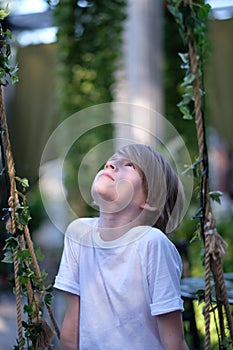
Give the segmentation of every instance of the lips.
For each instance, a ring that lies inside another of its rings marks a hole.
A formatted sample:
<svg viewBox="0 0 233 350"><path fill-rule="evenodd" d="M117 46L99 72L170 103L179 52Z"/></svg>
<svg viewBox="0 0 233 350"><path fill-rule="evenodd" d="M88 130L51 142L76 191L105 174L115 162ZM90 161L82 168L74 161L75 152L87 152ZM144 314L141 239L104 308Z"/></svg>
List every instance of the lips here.
<svg viewBox="0 0 233 350"><path fill-rule="evenodd" d="M108 173L102 173L101 175L105 176L112 180L113 181L115 181L113 177Z"/></svg>

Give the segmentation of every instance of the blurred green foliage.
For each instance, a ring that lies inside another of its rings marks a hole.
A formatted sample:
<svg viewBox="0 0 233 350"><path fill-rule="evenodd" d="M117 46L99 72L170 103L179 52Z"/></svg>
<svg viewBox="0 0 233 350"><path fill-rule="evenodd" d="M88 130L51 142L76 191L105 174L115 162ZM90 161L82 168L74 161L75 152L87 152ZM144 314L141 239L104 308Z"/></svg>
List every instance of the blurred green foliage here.
<svg viewBox="0 0 233 350"><path fill-rule="evenodd" d="M60 120L63 120L75 113L88 107L104 103L110 103L113 99L113 91L115 80L115 73L120 64L123 23L126 17L125 11L126 5L126 0L86 1L67 0L60 2L53 8L54 14L54 24L58 27L57 42L57 91ZM83 200L75 181L78 173L78 169L83 157L90 150L101 142L112 138L113 134L113 128L111 124L111 115L109 115L109 123L97 128L91 130L80 137L74 144L70 150L66 158L66 185L68 193L68 201L76 213L78 208L79 214L84 215L90 214L93 208L89 208Z"/></svg>

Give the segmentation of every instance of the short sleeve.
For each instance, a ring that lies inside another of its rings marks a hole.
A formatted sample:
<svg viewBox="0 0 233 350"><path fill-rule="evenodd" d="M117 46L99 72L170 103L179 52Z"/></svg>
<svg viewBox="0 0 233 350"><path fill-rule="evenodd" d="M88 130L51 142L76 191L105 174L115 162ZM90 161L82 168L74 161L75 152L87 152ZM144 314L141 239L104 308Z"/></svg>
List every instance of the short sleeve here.
<svg viewBox="0 0 233 350"><path fill-rule="evenodd" d="M181 299L180 282L182 271L182 265L181 258L176 248L173 244L162 232L157 230L154 235L153 239L149 243L147 253L148 254L147 261L148 264L147 269L147 276L149 292L151 302L150 307L152 316L158 315L178 310L183 311L183 300Z"/></svg>
<svg viewBox="0 0 233 350"><path fill-rule="evenodd" d="M63 251L59 269L55 281L54 287L58 289L78 295L79 295L80 291L79 278L79 255L80 247L77 240L72 239L76 224L72 223L68 227L65 234Z"/></svg>

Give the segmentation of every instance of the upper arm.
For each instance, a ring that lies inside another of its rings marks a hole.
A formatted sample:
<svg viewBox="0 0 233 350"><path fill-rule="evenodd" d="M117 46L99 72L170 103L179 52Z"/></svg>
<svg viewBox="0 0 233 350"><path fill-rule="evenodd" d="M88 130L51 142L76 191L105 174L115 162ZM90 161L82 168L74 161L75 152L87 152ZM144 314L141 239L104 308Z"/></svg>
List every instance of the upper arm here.
<svg viewBox="0 0 233 350"><path fill-rule="evenodd" d="M79 326L80 304L80 297L77 295L69 293L67 293L66 310L64 318L61 329L61 349L68 350L78 350Z"/></svg>
<svg viewBox="0 0 233 350"><path fill-rule="evenodd" d="M168 313L156 316L160 336L164 349L165 350L188 350L188 348L184 338L182 315L182 314L180 310Z"/></svg>
<svg viewBox="0 0 233 350"><path fill-rule="evenodd" d="M183 300L181 299L180 284L180 280L182 272L182 264L180 256L175 247L161 231L154 235L153 241L151 241L148 249L148 253L145 258L146 274L150 299L151 314L154 316L178 310L183 310Z"/></svg>

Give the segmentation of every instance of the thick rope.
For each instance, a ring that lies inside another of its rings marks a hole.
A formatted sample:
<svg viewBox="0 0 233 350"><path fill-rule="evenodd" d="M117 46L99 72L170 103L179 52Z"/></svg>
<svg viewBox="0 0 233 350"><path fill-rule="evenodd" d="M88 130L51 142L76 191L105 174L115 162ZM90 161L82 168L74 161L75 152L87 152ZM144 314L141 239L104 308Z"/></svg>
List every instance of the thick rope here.
<svg viewBox="0 0 233 350"><path fill-rule="evenodd" d="M8 129L4 107L2 92L2 86L0 92L0 104L1 122L1 126L4 132L3 136L5 148L8 174L10 183L10 196L8 202L9 206L10 218L6 224L6 228L9 233L14 234L16 233L17 226L16 219L16 214L19 204L18 194L16 186L15 175L15 168L10 145ZM30 279L27 284L27 288L29 303L34 305L34 315L37 321L42 324L42 331L36 341L35 346L38 350L46 348L50 349L50 340L53 335L53 332L45 320L39 318L39 305L34 294ZM14 264L15 286L18 334L18 344L19 350L23 350L23 337L22 322L21 307L20 284L18 270L19 272L18 256L19 248L14 251ZM24 235L19 235L20 249L25 249L25 238L29 249L36 275L39 280L43 280L41 274L31 239L29 230L27 224L24 228ZM50 318L58 337L60 336L59 329L50 306L46 305ZM20 226L19 229L23 230ZM25 261L26 265L27 261Z"/></svg>
<svg viewBox="0 0 233 350"><path fill-rule="evenodd" d="M218 277L217 281L218 281L221 292L220 294L222 299L225 310L230 332L231 340L233 340L233 324L231 311L230 306L228 300L227 290L226 290L224 278L223 269L220 258L219 260L218 258L217 260L213 262L213 269L217 271L217 275Z"/></svg>
<svg viewBox="0 0 233 350"><path fill-rule="evenodd" d="M200 165L202 177L201 190L200 188L201 198L202 215L201 222L201 228L202 234L204 231L204 227L206 223L206 214L209 213L210 207L209 199L207 195L207 185L208 181L207 176L207 165L205 161L205 139L203 117L201 108L202 104L200 93L200 85L198 73L198 64L196 51L195 44L190 37L189 44L189 54L191 71L194 76L193 86L194 96L195 116L197 136L199 153L199 158L201 161ZM210 318L211 296L210 276L211 274L211 256L209 248L211 244L211 239L209 235L207 236L203 236L205 247L205 310L204 314L205 320L205 350L210 350Z"/></svg>
<svg viewBox="0 0 233 350"><path fill-rule="evenodd" d="M211 298L211 283L210 285L211 277L210 279L211 273L211 262L210 264L211 257L209 251L209 247L210 241L209 236L206 236L205 243L205 307L204 311L205 323L205 350L209 350L210 348L210 318Z"/></svg>
<svg viewBox="0 0 233 350"><path fill-rule="evenodd" d="M231 339L233 342L233 329L232 318L223 273L221 258L225 255L227 246L223 239L217 232L213 218L212 218L210 201L208 189L208 157L206 144L204 120L202 110L202 104L200 90L200 85L198 71L198 61L196 51L195 44L190 34L189 35L189 42L188 46L191 72L194 76L193 85L194 97L195 117L198 143L200 164L202 174L201 191L201 206L203 215L201 221L201 225L205 247L205 316L205 350L210 350L210 317L211 295L210 276L212 271L214 276L215 284L215 292L218 297L219 292L225 308ZM188 4L192 5L192 0L187 0ZM217 264L218 269L214 268Z"/></svg>
<svg viewBox="0 0 233 350"><path fill-rule="evenodd" d="M15 176L14 164L11 151L11 146L9 141L8 132L8 127L6 121L3 99L2 90L2 86L0 92L0 110L1 126L4 131L3 137L4 141L8 170L8 174L10 181L10 197L8 202L10 209L10 219L7 224L6 228L10 233L15 234L16 232L16 226L15 222L16 208L18 205L18 197L16 189L16 185L14 180ZM21 308L20 287L18 271L19 270L18 259L18 250L15 250L13 256L14 265L15 287L16 303L17 317L18 339L19 345L19 350L23 350L23 334L22 325Z"/></svg>
<svg viewBox="0 0 233 350"><path fill-rule="evenodd" d="M19 350L23 350L23 334L22 325L21 308L20 289L19 277L15 278L15 287L16 303L17 319L18 337L18 342ZM19 276L18 275L19 268L17 254L18 256L18 250L17 248L14 252L14 272L15 276Z"/></svg>
<svg viewBox="0 0 233 350"><path fill-rule="evenodd" d="M209 242L208 252L212 258L211 262L215 286L217 300L218 298L220 302L224 306L230 334L231 339L233 342L233 324L230 307L224 278L224 274L222 265L221 260L225 256L227 247L226 241L225 243L222 238L218 233L215 227L214 219L209 215L209 224L206 224L206 239L208 236L210 243Z"/></svg>
<svg viewBox="0 0 233 350"><path fill-rule="evenodd" d="M42 281L42 277L38 262L37 261L37 260L32 242L28 226L25 226L24 231L25 236L32 260L37 278ZM46 305L50 318L55 330L58 337L58 338L60 337L60 333L59 328L54 317L50 306L48 305Z"/></svg>

